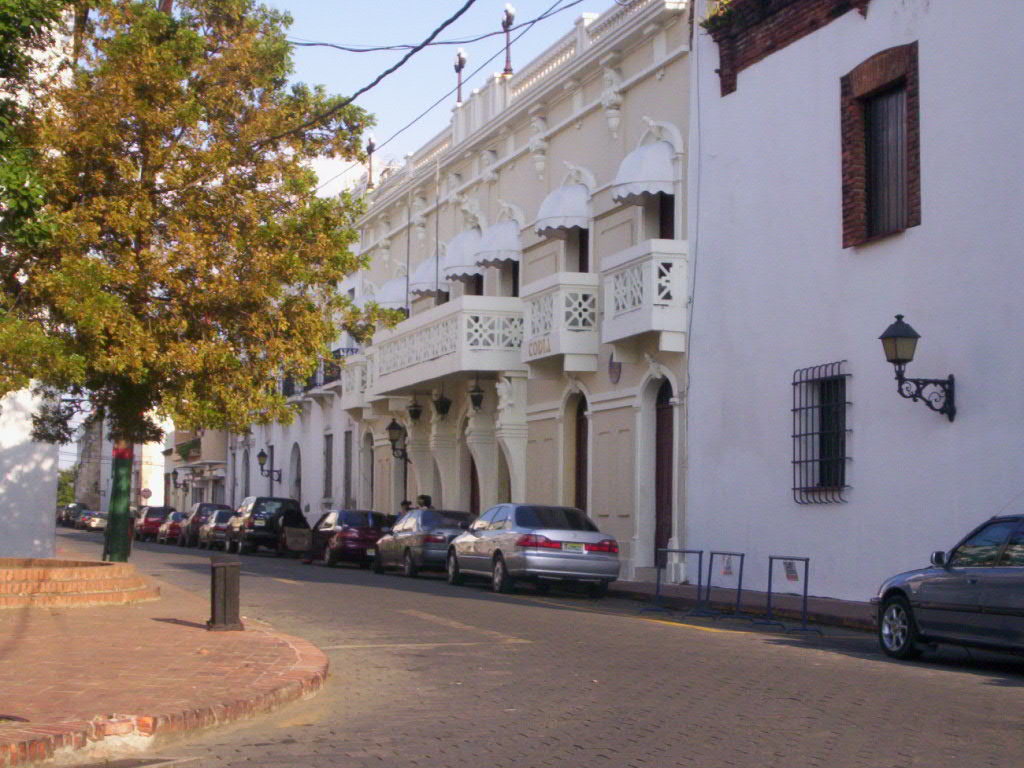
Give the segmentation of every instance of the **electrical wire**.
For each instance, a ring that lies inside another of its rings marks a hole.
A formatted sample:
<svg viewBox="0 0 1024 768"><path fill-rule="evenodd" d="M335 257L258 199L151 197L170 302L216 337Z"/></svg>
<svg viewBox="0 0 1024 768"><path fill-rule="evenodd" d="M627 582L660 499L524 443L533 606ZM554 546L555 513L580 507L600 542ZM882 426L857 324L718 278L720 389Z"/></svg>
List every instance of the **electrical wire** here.
<svg viewBox="0 0 1024 768"><path fill-rule="evenodd" d="M443 103L457 90L457 85L445 93L432 104L376 147L376 150L380 150L414 125ZM565 0L556 0L556 2L534 20L524 23L524 28L511 42L517 41L531 29L539 21L552 15L552 11L557 8ZM475 69L465 79L464 84L504 53L504 46ZM318 186L315 191L318 191L359 165L359 163L353 163ZM574 0L571 4L558 10L563 10L579 3L584 0Z"/></svg>
<svg viewBox="0 0 1024 768"><path fill-rule="evenodd" d="M362 53L388 51L407 50L414 48L412 44L402 44L375 46L364 46L340 44L296 38L288 41L292 45L300 47L325 47L352 53ZM432 41L428 46L442 46L465 45L483 40L488 38L505 34L504 29L454 40ZM516 31L522 28L558 14L584 2L586 0L574 0L568 4L555 10L549 10L534 18L511 27L509 31Z"/></svg>
<svg viewBox="0 0 1024 768"><path fill-rule="evenodd" d="M262 146L313 126L343 109L354 101L359 96L373 88L389 75L401 67L417 53L428 45L433 39L465 13L477 0L466 0L463 6L431 32L425 40L409 51L395 64L382 72L367 85L362 87L333 107L311 118L300 125L259 142L256 146Z"/></svg>

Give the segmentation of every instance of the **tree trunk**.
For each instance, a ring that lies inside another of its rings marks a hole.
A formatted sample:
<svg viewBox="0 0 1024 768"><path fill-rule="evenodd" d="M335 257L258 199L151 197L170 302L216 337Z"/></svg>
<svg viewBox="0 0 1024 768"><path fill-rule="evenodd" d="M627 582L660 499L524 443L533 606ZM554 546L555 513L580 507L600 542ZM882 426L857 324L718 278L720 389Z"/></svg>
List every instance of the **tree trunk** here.
<svg viewBox="0 0 1024 768"><path fill-rule="evenodd" d="M125 441L116 441L112 453L112 479L103 557L104 561L119 562L127 562L131 551L132 520L129 512L133 446Z"/></svg>

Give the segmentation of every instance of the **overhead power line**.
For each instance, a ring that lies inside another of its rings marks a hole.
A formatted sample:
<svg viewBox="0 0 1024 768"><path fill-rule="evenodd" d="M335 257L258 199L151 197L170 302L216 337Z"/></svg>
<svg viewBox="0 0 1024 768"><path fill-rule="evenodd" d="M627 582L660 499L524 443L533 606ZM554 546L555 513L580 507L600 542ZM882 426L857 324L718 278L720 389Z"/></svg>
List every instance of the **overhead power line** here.
<svg viewBox="0 0 1024 768"><path fill-rule="evenodd" d="M423 111L377 146L376 151L380 150L425 117L456 92L457 88L454 86ZM584 0L575 0L561 8L557 8L565 0L555 0L557 1L538 17L522 25L523 29L513 38L512 42L517 41L531 29L538 22L552 16L556 12L580 4ZM504 47L502 47L470 73L465 79L468 80L479 73L492 62L504 53ZM359 163L353 163L320 184L315 191L318 191L359 165Z"/></svg>
<svg viewBox="0 0 1024 768"><path fill-rule="evenodd" d="M406 50L414 48L414 44L370 45L358 45L340 44L296 38L289 40L290 44L299 47L325 47L346 52L361 53ZM447 40L435 40L427 45L432 46L442 46L465 45L483 40L488 38L505 34L503 29L459 39ZM560 8L549 10L534 18L513 26L511 30L516 31L540 21L568 10L577 5L581 4L585 0L575 0Z"/></svg>
<svg viewBox="0 0 1024 768"><path fill-rule="evenodd" d="M397 63L385 70L372 80L368 85L364 86L332 108L314 116L302 124L262 141L260 145L275 141L313 126L335 114L350 104L361 95L374 87L389 75L401 67L414 55L428 45L446 28L462 16L477 0L466 0L463 6L431 32L425 40L407 52Z"/></svg>

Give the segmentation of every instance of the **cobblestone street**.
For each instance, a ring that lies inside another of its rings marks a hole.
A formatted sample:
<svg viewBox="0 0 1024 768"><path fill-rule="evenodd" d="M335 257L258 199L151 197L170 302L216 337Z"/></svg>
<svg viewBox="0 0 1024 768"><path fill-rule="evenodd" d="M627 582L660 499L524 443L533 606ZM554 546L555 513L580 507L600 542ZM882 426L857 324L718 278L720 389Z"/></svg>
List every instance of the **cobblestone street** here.
<svg viewBox="0 0 1024 768"><path fill-rule="evenodd" d="M1016 659L950 649L913 664L884 660L869 635L826 627L825 640L751 631L740 621L678 623L655 614L640 614L638 603L613 599L594 601L576 595L537 596L525 587L515 596L494 596L481 584L452 589L438 575L412 580L344 567L329 569L261 555L243 558L243 613L318 644L331 657L331 677L321 695L271 715L165 747L152 755L183 759L196 766L591 766L813 766L882 768L892 766L1020 766L1024 664ZM194 551L143 544L132 558L141 570L201 593L207 588L208 560Z"/></svg>

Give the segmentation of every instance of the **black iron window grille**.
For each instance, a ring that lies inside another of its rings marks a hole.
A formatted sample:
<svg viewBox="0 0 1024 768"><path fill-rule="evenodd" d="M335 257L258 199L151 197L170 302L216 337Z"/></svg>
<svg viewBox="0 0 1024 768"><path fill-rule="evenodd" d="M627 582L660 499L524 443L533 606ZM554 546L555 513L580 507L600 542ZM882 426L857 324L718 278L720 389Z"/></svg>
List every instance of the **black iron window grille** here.
<svg viewBox="0 0 1024 768"><path fill-rule="evenodd" d="M847 501L843 493L847 490L848 434L847 410L850 404L847 398L847 381L846 360L798 370L793 374L793 489L794 501L799 504L841 503Z"/></svg>
<svg viewBox="0 0 1024 768"><path fill-rule="evenodd" d="M295 380L291 377L285 377L282 382L281 388L282 394L286 397L290 397L296 394L296 387Z"/></svg>

